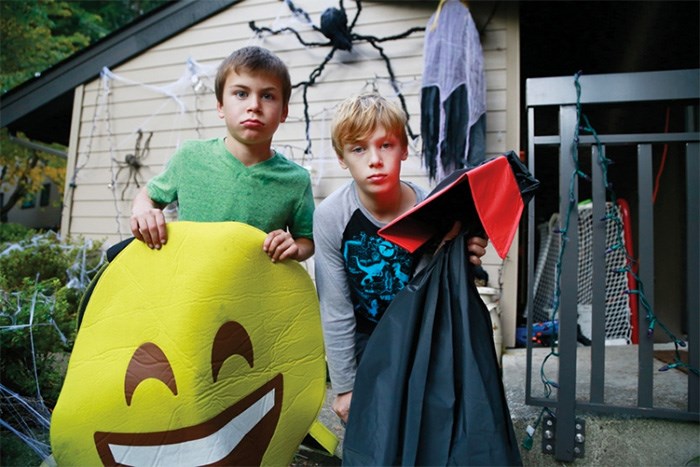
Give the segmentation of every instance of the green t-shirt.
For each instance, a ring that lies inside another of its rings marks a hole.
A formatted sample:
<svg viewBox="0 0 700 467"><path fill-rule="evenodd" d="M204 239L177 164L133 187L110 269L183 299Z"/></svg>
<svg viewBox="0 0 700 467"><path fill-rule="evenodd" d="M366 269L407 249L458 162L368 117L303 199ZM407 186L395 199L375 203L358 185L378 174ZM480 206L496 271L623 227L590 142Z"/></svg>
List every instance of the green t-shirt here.
<svg viewBox="0 0 700 467"><path fill-rule="evenodd" d="M179 204L179 220L207 222L234 221L246 223L267 232L278 229L288 229L295 238L301 237L312 238L312 221L314 206L310 177L307 170L276 152L270 159L248 167L230 154L221 138L200 141L186 141L167 163L164 171L148 182L148 194L153 201L162 204L167 204L177 200Z"/></svg>

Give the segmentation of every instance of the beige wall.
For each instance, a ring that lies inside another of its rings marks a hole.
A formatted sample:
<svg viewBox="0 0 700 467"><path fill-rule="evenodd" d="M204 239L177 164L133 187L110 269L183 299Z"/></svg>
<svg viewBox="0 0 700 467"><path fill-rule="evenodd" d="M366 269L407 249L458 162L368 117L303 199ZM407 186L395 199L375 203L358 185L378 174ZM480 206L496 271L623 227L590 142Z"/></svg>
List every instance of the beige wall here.
<svg viewBox="0 0 700 467"><path fill-rule="evenodd" d="M158 45L111 71L115 79L92 81L76 90L67 181L74 181L75 189L67 186L62 228L63 233L105 240L108 245L130 236L128 221L131 199L137 191L133 178L128 186L129 169L123 168L126 155L134 152L137 128L155 132L138 181L145 181L160 171L178 144L187 139L223 136L223 123L216 115L211 76L219 62L233 50L244 45L258 44L273 50L288 64L293 83L304 80L329 52L329 47L305 47L291 34L255 38L247 23L253 20L260 26L291 26L300 31L307 42L323 42L325 38L292 18L284 3L277 0L247 0ZM313 154L304 157L305 145L301 88L293 91L288 121L280 127L274 142L279 151L311 169L316 199L321 200L349 178L338 166L328 140L328 124L335 106L346 96L375 87L386 96L395 96L388 83L386 67L376 50L366 43L358 43L351 52L338 51L308 94ZM487 152L492 155L519 148L518 111L519 104L518 21L514 2L473 2L472 11L479 26L489 20L482 40L486 70L488 111L487 118ZM354 32L381 37L395 35L416 26L425 26L438 2L395 2L365 1ZM411 128L417 135L420 130L420 94L424 34L420 31L406 38L381 44L389 57L409 108ZM515 258L507 260L508 266L502 270L502 261L490 251L485 261L493 286L504 285L503 307L506 346L513 343L515 309ZM403 177L429 187L418 153L420 142L416 141L403 171ZM295 4L308 12L315 24L320 24L320 14L325 8L338 5L335 1L295 0ZM200 65L199 78L206 86L196 95L187 63L190 58ZM350 18L354 15L354 2L345 0Z"/></svg>

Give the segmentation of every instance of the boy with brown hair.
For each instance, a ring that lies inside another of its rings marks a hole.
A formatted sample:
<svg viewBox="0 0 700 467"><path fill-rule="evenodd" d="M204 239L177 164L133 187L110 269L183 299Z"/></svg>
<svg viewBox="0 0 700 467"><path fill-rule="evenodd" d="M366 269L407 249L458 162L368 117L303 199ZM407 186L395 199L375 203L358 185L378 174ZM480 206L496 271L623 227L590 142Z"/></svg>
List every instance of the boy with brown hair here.
<svg viewBox="0 0 700 467"><path fill-rule="evenodd" d="M163 172L150 180L134 199L132 208L131 229L133 235L151 248L160 249L167 241L166 221L162 209L171 202L179 201L179 220L207 222L236 221L252 225L268 233L262 247L273 262L291 259L303 261L313 255L312 221L314 206L310 177L308 171L275 151L271 146L273 136L279 125L286 120L291 92L291 82L286 65L268 49L252 46L236 50L219 65L215 82L218 116L225 121L227 131L225 137L184 143L169 160Z"/></svg>
<svg viewBox="0 0 700 467"><path fill-rule="evenodd" d="M343 421L347 421L357 365L367 341L392 299L408 282L415 272L419 257L380 237L377 231L424 199L427 193L415 184L400 179L401 163L408 158L408 139L405 131L406 115L400 107L376 94L370 93L349 98L340 105L332 124L332 143L341 167L349 170L353 180L330 195L317 207L314 217L316 252L314 259L316 284L318 289L329 373L335 397L331 407ZM468 240L471 262L479 266L487 244L485 239L475 237Z"/></svg>

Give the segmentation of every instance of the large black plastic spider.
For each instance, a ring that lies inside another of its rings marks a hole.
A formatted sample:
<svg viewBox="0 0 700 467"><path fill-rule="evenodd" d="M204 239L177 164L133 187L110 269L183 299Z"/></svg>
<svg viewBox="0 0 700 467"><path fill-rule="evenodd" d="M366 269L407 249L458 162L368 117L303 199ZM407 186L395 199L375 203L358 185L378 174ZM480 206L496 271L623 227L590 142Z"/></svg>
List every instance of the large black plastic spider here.
<svg viewBox="0 0 700 467"><path fill-rule="evenodd" d="M129 171L128 177L121 194L121 199L124 200L124 194L133 179L133 181L138 189L142 185L139 180L140 174L140 169L144 166L142 162L148 155L150 151L150 142L154 132L149 132L148 136L142 149L141 144L143 137L143 131L139 128L137 131L138 135L135 143L134 154L126 154L124 161L114 161L119 167L114 180L118 181L119 176L124 169L128 169Z"/></svg>
<svg viewBox="0 0 700 467"><path fill-rule="evenodd" d="M316 31L320 32L329 40L325 42L305 42L298 32L292 28L287 27L276 30L266 27L257 27L254 20L249 23L250 28L259 36L266 32L275 35L285 32L292 32L301 44L308 47L331 47L330 51L319 66L311 72L307 80L294 84L292 88L303 87L305 127L307 146L304 153L308 155L311 151L311 141L309 133L310 123L307 95L308 88L313 85L322 73L326 65L333 57L337 50L351 51L354 42L368 42L376 49L386 65L392 87L396 93L408 119L409 115L404 98L395 79L395 75L388 57L379 43L404 38L416 32L425 31L425 27L414 27L400 34L382 38L354 33L353 31L362 9L361 0L355 0L357 11L349 26L343 0L339 0L339 8L329 7L321 15L320 27L313 24L308 14L303 10L295 6L291 0L284 0L294 16L301 17ZM407 131L411 138L416 138L407 121Z"/></svg>

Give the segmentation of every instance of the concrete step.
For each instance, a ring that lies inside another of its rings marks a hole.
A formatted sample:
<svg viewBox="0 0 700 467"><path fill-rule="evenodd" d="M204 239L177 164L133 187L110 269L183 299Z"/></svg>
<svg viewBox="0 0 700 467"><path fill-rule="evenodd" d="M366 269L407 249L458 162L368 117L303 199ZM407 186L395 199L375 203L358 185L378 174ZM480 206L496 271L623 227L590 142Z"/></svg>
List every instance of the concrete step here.
<svg viewBox="0 0 700 467"><path fill-rule="evenodd" d="M554 456L542 452L542 426L538 427L533 437L533 447L529 450L522 448L522 442L526 435L527 426L535 423L542 409L525 403L526 349L507 349L502 356L503 379L514 428L521 447L521 454L524 466L559 466L568 465L591 466L675 466L700 465L700 427L699 423L577 413L585 422L585 456L569 463L558 462ZM634 407L637 399L637 389L636 346L631 346L606 347L606 378L605 401L609 404ZM682 409L687 406L687 375L679 370L654 373L654 407ZM335 459L314 456L313 465L337 465L337 459L342 457L342 443L344 428L330 408L332 394L329 390L319 418L340 440ZM590 389L590 348L579 347L577 367L577 400L587 400ZM547 348L535 348L533 352L532 377L532 396L543 397L539 376L541 363L551 350ZM558 368L557 358L549 358L545 367L548 377L556 379ZM662 362L655 362L655 370L661 366Z"/></svg>

